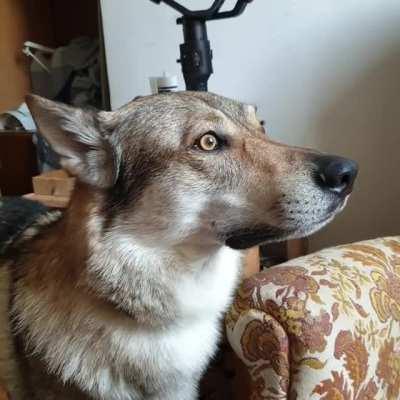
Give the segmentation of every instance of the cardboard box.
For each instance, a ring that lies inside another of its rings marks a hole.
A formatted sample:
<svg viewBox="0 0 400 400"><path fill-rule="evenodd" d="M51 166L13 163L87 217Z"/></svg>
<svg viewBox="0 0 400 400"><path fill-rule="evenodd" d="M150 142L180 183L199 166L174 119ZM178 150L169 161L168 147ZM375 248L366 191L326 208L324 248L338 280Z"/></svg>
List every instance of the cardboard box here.
<svg viewBox="0 0 400 400"><path fill-rule="evenodd" d="M38 176L33 177L33 184L34 194L39 195L61 197L65 197L69 198L71 195L75 185L75 178L71 177L63 170L55 170L43 174Z"/></svg>

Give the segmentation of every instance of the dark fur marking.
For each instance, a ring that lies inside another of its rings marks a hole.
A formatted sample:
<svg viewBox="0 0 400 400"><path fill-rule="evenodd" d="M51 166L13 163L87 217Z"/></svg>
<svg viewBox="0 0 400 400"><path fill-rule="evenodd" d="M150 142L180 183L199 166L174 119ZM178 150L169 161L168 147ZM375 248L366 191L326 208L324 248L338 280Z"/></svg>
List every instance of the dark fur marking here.
<svg viewBox="0 0 400 400"><path fill-rule="evenodd" d="M115 185L108 190L106 195L106 199L103 206L103 210L105 217L105 221L103 229L106 230L110 227L117 213L138 201L144 190L157 175L161 171L165 168L165 161L161 160L155 152L150 154L143 152L139 154L135 155L132 161L122 159L119 166L119 173Z"/></svg>
<svg viewBox="0 0 400 400"><path fill-rule="evenodd" d="M226 235L226 245L234 249L238 250L247 249L264 242L277 239L287 233L285 230L271 226L266 225L266 226L250 228L245 228L232 231Z"/></svg>
<svg viewBox="0 0 400 400"><path fill-rule="evenodd" d="M45 206L37 202L19 197L0 197L0 255L4 253L8 246L20 236L23 231L33 224L37 219L39 217L47 213L49 209Z"/></svg>

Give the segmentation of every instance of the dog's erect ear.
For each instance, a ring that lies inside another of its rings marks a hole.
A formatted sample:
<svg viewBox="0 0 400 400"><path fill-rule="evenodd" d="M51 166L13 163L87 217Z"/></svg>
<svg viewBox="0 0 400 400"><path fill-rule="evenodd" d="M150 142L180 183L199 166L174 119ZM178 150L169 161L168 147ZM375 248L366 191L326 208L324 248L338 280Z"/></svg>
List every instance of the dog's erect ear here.
<svg viewBox="0 0 400 400"><path fill-rule="evenodd" d="M60 157L61 166L73 175L77 176L81 181L100 188L110 188L115 182L118 171L118 159L116 151L103 131L101 113L86 111L34 95L27 95L26 101L41 134Z"/></svg>

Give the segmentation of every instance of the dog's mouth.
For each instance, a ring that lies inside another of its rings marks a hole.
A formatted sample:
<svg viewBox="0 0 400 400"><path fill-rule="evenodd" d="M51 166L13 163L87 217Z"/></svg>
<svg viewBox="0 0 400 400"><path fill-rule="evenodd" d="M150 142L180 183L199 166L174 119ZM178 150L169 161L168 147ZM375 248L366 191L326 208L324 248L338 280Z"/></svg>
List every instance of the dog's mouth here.
<svg viewBox="0 0 400 400"><path fill-rule="evenodd" d="M268 242L277 241L281 238L283 239L289 232L285 230L267 225L262 227L254 228L247 228L239 229L230 233L227 238L225 242L227 246L232 248L236 250L242 250L247 249L260 244Z"/></svg>
<svg viewBox="0 0 400 400"><path fill-rule="evenodd" d="M249 228L243 228L232 231L226 235L225 244L235 250L243 250L270 242L277 242L289 239L301 238L316 232L331 221L335 216L339 212L345 207L345 201L341 205L334 210L328 213L319 221L315 221L309 225L298 226L283 228L267 225Z"/></svg>

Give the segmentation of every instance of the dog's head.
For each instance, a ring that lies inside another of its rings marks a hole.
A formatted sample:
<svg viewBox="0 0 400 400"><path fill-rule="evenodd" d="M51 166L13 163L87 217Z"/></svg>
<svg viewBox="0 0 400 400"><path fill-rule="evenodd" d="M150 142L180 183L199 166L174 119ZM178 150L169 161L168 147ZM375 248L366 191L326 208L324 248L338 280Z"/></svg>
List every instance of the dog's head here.
<svg viewBox="0 0 400 400"><path fill-rule="evenodd" d="M209 93L195 92L179 92L139 98L116 111L97 113L74 108L30 95L27 101L42 134L60 156L62 165L95 192L105 231L110 232L119 230L147 243L155 242L162 246L194 245L201 246L228 244L231 248L244 249L261 243L308 235L325 225L344 207L357 173L357 167L354 162L343 158L325 155L306 149L290 147L271 141L258 120L254 107Z"/></svg>

